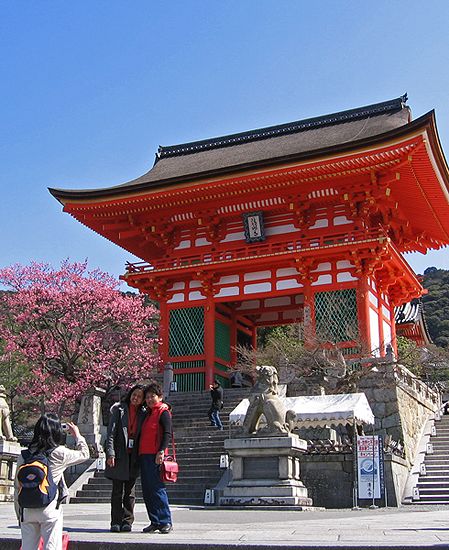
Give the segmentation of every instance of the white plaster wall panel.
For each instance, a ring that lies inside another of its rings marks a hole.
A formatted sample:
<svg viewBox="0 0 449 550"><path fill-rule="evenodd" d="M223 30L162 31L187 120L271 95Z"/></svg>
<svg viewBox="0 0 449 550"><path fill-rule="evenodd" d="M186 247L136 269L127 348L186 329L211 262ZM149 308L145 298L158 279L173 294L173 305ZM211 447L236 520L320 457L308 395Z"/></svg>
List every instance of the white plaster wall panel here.
<svg viewBox="0 0 449 550"><path fill-rule="evenodd" d="M273 298L269 298L264 300L264 306L267 307L273 307L280 306L291 305L291 298L288 296L283 296L281 297Z"/></svg>
<svg viewBox="0 0 449 550"><path fill-rule="evenodd" d="M261 322L268 322L277 321L279 320L279 316L277 312L265 312L260 316L258 320Z"/></svg>
<svg viewBox="0 0 449 550"><path fill-rule="evenodd" d="M332 276L329 274L325 275L320 275L316 281L312 283L312 286L317 286L321 285L328 284L332 283Z"/></svg>
<svg viewBox="0 0 449 550"><path fill-rule="evenodd" d="M204 300L206 298L198 291L193 291L189 293L189 300L194 301L200 300Z"/></svg>
<svg viewBox="0 0 449 550"><path fill-rule="evenodd" d="M231 286L227 287L222 287L217 295L216 293L214 297L221 298L219 297L232 296L238 296L240 292L239 287L237 286Z"/></svg>
<svg viewBox="0 0 449 550"><path fill-rule="evenodd" d="M247 273L244 276L244 281L250 281L267 279L271 278L271 272L267 270L268 271L263 271Z"/></svg>
<svg viewBox="0 0 449 550"><path fill-rule="evenodd" d="M282 317L285 320L295 320L300 321L301 317L301 313L297 310L288 310L283 312Z"/></svg>
<svg viewBox="0 0 449 550"><path fill-rule="evenodd" d="M181 290L185 288L185 282L177 282L173 284L168 290Z"/></svg>
<svg viewBox="0 0 449 550"><path fill-rule="evenodd" d="M374 305L376 309L378 306L378 300L377 296L374 295L373 292L369 291L369 299L370 303Z"/></svg>
<svg viewBox="0 0 449 550"><path fill-rule="evenodd" d="M188 248L192 247L191 246L191 241L189 240L184 240L180 242L178 246L174 248L176 250Z"/></svg>
<svg viewBox="0 0 449 550"><path fill-rule="evenodd" d="M330 262L323 262L318 265L316 269L311 272L329 271L331 270L331 266L332 267Z"/></svg>
<svg viewBox="0 0 449 550"><path fill-rule="evenodd" d="M266 228L265 232L267 236L297 232L298 232L298 229L292 224L287 224L289 225L285 225L270 227Z"/></svg>
<svg viewBox="0 0 449 550"><path fill-rule="evenodd" d="M278 280L276 283L276 289L279 290L283 290L296 288L300 288L304 285L298 283L296 279L284 279L282 280Z"/></svg>
<svg viewBox="0 0 449 550"><path fill-rule="evenodd" d="M337 216L333 218L333 225L336 226L350 224L354 223L350 220L345 216L341 215L343 216Z"/></svg>
<svg viewBox="0 0 449 550"><path fill-rule="evenodd" d="M338 260L336 264L337 270L341 270L350 268L354 267L354 264L347 260L340 260L339 262Z"/></svg>
<svg viewBox="0 0 449 550"><path fill-rule="evenodd" d="M195 246L206 246L211 244L211 242L206 239L207 238L202 237L195 240Z"/></svg>
<svg viewBox="0 0 449 550"><path fill-rule="evenodd" d="M391 332L391 326L387 323L384 320L383 322L383 330L384 342L384 346L391 344L392 337Z"/></svg>
<svg viewBox="0 0 449 550"><path fill-rule="evenodd" d="M258 300L250 300L248 301L242 302L238 308L236 309L238 310L255 309L260 307L260 301Z"/></svg>
<svg viewBox="0 0 449 550"><path fill-rule="evenodd" d="M198 288L202 287L202 285L201 281L196 280L192 280L189 284L189 288Z"/></svg>
<svg viewBox="0 0 449 550"><path fill-rule="evenodd" d="M241 240L244 240L244 232L233 232L235 233L231 233L227 234L225 238L220 241L221 242L229 242Z"/></svg>
<svg viewBox="0 0 449 550"><path fill-rule="evenodd" d="M283 277L295 275L298 275L298 271L294 268L281 268L277 270L276 271L276 276L279 277Z"/></svg>
<svg viewBox="0 0 449 550"><path fill-rule="evenodd" d="M239 281L239 275L231 275L227 276L222 276L219 281L219 284L229 284L238 283Z"/></svg>
<svg viewBox="0 0 449 550"><path fill-rule="evenodd" d="M176 303L183 302L184 300L184 294L182 293L177 293L173 295L173 296L169 301L168 299L167 303Z"/></svg>
<svg viewBox="0 0 449 550"><path fill-rule="evenodd" d="M337 273L337 282L344 282L355 281L359 280L355 277L348 271L344 272L341 272Z"/></svg>
<svg viewBox="0 0 449 550"><path fill-rule="evenodd" d="M295 296L295 300L294 300L296 304L303 304L304 302L304 295L300 294Z"/></svg>
<svg viewBox="0 0 449 550"><path fill-rule="evenodd" d="M370 347L375 356L379 356L381 351L379 350L380 344L379 327L378 320L378 316L377 312L370 308L369 311L370 333L371 337Z"/></svg>
<svg viewBox="0 0 449 550"><path fill-rule="evenodd" d="M382 313L385 318L390 319L391 316L390 311L383 303L382 308Z"/></svg>
<svg viewBox="0 0 449 550"><path fill-rule="evenodd" d="M271 290L271 283L264 282L266 283L260 283L245 285L244 288L244 294L250 294L262 292L270 292Z"/></svg>
<svg viewBox="0 0 449 550"><path fill-rule="evenodd" d="M317 219L314 225L309 228L310 229L314 229L325 228L329 226L329 222L328 219L324 218L326 219Z"/></svg>

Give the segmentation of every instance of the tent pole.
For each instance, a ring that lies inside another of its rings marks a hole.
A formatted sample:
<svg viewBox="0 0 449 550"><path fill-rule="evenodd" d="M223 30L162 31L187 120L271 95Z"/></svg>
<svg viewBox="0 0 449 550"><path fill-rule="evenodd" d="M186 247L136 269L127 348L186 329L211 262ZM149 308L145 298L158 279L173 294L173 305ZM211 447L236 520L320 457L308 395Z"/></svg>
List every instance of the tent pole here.
<svg viewBox="0 0 449 550"><path fill-rule="evenodd" d="M373 424L372 429L372 496L372 505L370 505L370 509L377 509L377 507L375 503L375 483L376 477L375 472L376 470L375 465L376 467L375 454L375 433L374 435L375 428L375 424Z"/></svg>
<svg viewBox="0 0 449 550"><path fill-rule="evenodd" d="M353 510L359 510L358 501L358 472L357 449L357 429L355 419L355 414L352 419L353 429L353 474L354 478L353 485Z"/></svg>

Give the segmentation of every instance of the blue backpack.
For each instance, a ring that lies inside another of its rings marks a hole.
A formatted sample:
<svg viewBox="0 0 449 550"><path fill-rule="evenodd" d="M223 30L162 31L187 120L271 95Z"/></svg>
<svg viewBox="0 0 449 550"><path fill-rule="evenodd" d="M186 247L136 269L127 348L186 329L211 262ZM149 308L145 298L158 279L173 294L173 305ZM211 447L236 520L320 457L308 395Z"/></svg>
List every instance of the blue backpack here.
<svg viewBox="0 0 449 550"><path fill-rule="evenodd" d="M33 454L28 449L21 452L24 462L18 469L17 476L19 486L18 495L18 501L20 508L44 508L50 504L56 497L59 491L58 487L53 480L49 465L49 458L50 452L42 452Z"/></svg>

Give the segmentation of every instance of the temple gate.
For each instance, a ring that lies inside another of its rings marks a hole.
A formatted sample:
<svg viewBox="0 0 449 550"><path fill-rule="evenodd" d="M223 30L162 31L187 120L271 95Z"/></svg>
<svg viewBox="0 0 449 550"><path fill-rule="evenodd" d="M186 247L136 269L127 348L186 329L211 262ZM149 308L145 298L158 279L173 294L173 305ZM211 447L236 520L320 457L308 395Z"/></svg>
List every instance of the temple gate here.
<svg viewBox="0 0 449 550"><path fill-rule="evenodd" d="M394 308L424 294L421 283L401 254L435 248L449 244L449 173L438 138L433 111L413 121L404 96L394 100L316 118L176 146L160 147L152 170L139 178L113 188L75 191L49 189L74 218L143 260L127 265L123 280L160 303L160 355L163 363L172 362L179 391L206 389L215 377L226 383L228 366L236 363L236 343L255 345L257 327L301 323L306 343L318 339L336 344L347 357L366 355L384 356L386 345L396 346Z"/></svg>

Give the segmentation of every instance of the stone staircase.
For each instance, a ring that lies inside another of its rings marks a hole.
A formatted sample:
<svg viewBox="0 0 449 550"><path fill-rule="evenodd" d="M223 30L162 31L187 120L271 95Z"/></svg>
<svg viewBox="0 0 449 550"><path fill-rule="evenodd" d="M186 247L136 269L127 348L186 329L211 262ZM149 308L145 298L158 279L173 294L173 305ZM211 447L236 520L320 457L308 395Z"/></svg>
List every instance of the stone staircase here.
<svg viewBox="0 0 449 550"><path fill-rule="evenodd" d="M425 471L425 476L421 471L416 486L419 491L419 500L413 497L413 504L449 504L449 415L443 415L440 420L435 420L435 435L431 435L430 442L433 448L433 453L426 453L424 461Z"/></svg>
<svg viewBox="0 0 449 550"><path fill-rule="evenodd" d="M209 392L172 393L167 400L172 405L174 431L176 444L177 458L180 468L178 480L176 484L167 484L169 499L171 504L198 505L203 505L205 490L209 488L214 488L224 472L220 467L220 455L224 453L224 440L229 437L229 414L242 399L248 396L249 388L235 389L224 389L224 407L220 414L224 427L223 432L211 426L207 414L211 402ZM112 486L111 481L105 478L102 471L97 471L79 491L70 499L70 503L92 503L109 502ZM136 485L136 497L138 502L142 502L142 493L139 479Z"/></svg>

